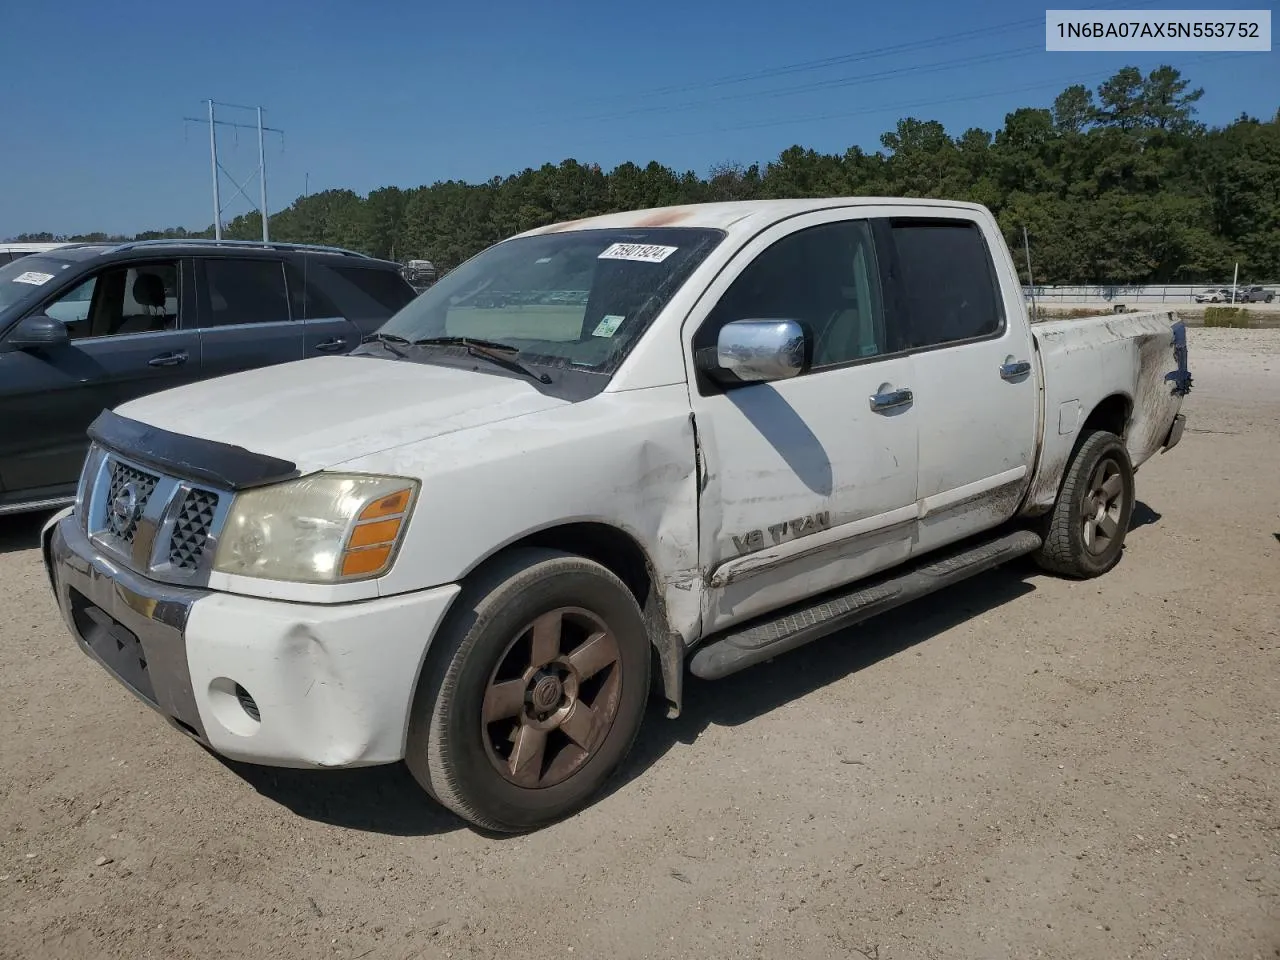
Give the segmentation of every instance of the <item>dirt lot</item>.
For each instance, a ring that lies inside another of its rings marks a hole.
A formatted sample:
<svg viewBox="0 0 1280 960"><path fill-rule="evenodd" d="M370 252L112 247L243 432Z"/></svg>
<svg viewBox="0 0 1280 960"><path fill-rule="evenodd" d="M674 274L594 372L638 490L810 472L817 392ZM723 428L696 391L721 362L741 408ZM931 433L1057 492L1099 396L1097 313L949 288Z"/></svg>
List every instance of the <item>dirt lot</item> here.
<svg viewBox="0 0 1280 960"><path fill-rule="evenodd" d="M1181 447L1139 473L1140 512L1121 566L1091 584L1061 582L1025 569L998 571L913 608L718 684L692 683L685 717L671 723L652 713L636 753L610 795L575 819L527 838L495 839L476 834L419 798L402 769L310 774L227 766L169 728L75 649L56 616L34 547L38 520L5 521L0 532L0 691L0 957L163 958L669 957L850 958L1272 958L1280 953L1280 331L1193 330L1191 426Z"/></svg>

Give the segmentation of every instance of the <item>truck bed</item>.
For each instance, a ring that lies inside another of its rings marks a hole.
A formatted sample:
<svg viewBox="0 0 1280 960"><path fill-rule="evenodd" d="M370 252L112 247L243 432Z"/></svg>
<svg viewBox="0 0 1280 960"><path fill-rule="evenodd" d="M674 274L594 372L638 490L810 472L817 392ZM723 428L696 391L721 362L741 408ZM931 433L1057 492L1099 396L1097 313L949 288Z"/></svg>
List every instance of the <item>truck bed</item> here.
<svg viewBox="0 0 1280 960"><path fill-rule="evenodd" d="M1041 406L1043 443L1027 504L1029 510L1044 509L1052 505L1081 428L1091 414L1105 420L1113 413L1124 429L1124 438L1135 469L1163 447L1190 381L1185 374L1185 329L1177 314L1171 310L1040 321L1032 324L1043 387Z"/></svg>

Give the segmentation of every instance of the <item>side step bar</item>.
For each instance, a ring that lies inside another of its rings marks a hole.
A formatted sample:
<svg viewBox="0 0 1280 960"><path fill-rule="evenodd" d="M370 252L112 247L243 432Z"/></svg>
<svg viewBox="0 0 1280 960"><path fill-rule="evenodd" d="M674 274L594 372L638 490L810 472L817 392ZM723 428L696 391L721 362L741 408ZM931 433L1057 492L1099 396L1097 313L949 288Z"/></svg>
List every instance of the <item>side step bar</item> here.
<svg viewBox="0 0 1280 960"><path fill-rule="evenodd" d="M737 627L701 645L690 658L690 671L702 679L719 679L804 645L812 641L939 590L1038 549L1042 543L1041 535L1027 530L1018 530L962 548L887 578L853 585L847 592L824 595L789 608L780 615Z"/></svg>
<svg viewBox="0 0 1280 960"><path fill-rule="evenodd" d="M48 498L5 504L0 504L0 515L7 515L36 512L54 509L60 509L75 503L75 496L63 496L61 497Z"/></svg>

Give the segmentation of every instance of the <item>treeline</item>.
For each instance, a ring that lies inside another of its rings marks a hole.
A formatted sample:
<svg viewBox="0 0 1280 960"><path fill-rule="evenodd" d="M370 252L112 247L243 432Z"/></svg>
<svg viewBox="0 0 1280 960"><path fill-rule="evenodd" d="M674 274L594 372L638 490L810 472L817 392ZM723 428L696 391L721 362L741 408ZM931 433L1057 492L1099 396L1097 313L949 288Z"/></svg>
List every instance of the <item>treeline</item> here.
<svg viewBox="0 0 1280 960"><path fill-rule="evenodd" d="M1030 235L1037 283L1097 283L1224 282L1238 260L1242 283L1280 280L1280 113L1265 121L1243 115L1225 127L1209 128L1195 119L1195 103L1204 95L1170 66L1146 74L1126 67L1094 90L1078 85L1061 92L1050 109L1022 108L1008 114L1000 130L969 129L954 137L939 122L907 118L881 137L882 149L869 153L855 147L836 155L793 146L765 166L722 164L703 177L657 164L625 163L610 171L571 159L478 184L450 181L409 189L385 186L363 197L349 190L331 190L305 197L270 217L272 239L342 246L401 261L422 257L447 270L494 241L532 227L619 210L704 201L846 195L933 197L978 201L994 210L1011 244L1021 245L1024 224ZM251 240L262 236L257 212L230 221L223 236ZM138 239L213 235L176 228L139 234Z"/></svg>

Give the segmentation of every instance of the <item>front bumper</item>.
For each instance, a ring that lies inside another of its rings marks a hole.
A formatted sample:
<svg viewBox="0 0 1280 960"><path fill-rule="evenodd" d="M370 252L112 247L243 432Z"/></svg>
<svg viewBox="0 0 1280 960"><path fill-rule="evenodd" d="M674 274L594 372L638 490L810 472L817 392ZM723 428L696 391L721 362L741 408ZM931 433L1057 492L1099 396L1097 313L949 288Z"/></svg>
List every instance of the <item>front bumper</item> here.
<svg viewBox="0 0 1280 960"><path fill-rule="evenodd" d="M358 603L315 605L268 600L162 584L139 576L97 551L67 510L44 527L42 546L53 590L68 627L82 649L137 696L191 736L230 759L280 766L337 767L391 763L403 758L407 724L418 675L428 644L460 589L455 585Z"/></svg>

